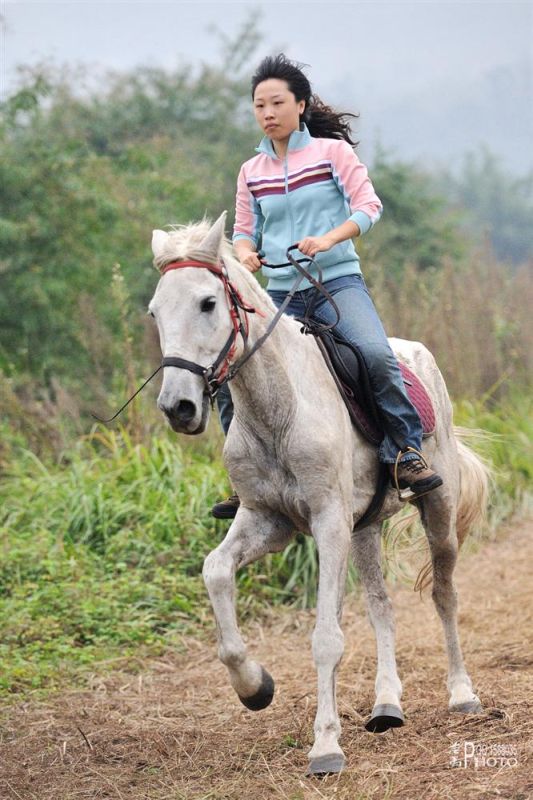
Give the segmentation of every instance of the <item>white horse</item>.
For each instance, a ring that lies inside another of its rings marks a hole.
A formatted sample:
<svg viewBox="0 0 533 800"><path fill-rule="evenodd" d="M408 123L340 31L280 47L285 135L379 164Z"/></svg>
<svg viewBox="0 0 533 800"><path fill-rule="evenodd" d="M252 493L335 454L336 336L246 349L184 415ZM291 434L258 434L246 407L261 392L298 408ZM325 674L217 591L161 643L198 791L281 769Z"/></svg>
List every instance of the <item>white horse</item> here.
<svg viewBox="0 0 533 800"><path fill-rule="evenodd" d="M344 648L341 615L350 547L366 593L369 615L377 640L377 671L374 708L366 729L378 732L403 724L401 705L402 686L396 669L393 613L380 566L380 524L403 506L392 487L378 521L361 530L352 532L373 496L378 466L376 449L352 426L346 407L313 337L300 335L301 324L284 314L265 342L232 378L231 389L235 412L224 447L224 461L241 504L223 542L205 558L203 575L216 617L219 657L228 669L230 682L243 704L255 711L270 705L275 683L263 666L250 658L239 630L235 610L235 571L270 552L283 551L297 530L312 535L319 553L319 584L312 652L318 675L318 703L307 775L341 771L345 761L339 742L341 728L336 706L335 676ZM191 365L211 366L232 337L233 324L224 280L219 275L197 265L178 267L192 258L206 267L224 262L229 279L247 307L254 307L258 313L240 312L249 325L248 341L237 331L228 357L234 364L264 334L277 309L253 276L237 261L224 237L225 212L212 227L206 221L165 232L157 229L153 234L154 265L163 273L148 308L157 321L163 356L174 364L165 368L158 405L175 431L195 435L205 430L210 410L208 386L203 376L192 371ZM443 624L448 658L449 709L465 713L479 713L482 708L464 664L458 636L456 591L452 580L459 544L482 511L487 495L487 471L481 461L454 437L451 405L444 381L430 353L421 343L390 339L395 353L424 381L436 412L436 432L424 442L424 455L443 478L444 485L416 501L429 543L433 573L433 599ZM219 360L217 370L228 366Z"/></svg>

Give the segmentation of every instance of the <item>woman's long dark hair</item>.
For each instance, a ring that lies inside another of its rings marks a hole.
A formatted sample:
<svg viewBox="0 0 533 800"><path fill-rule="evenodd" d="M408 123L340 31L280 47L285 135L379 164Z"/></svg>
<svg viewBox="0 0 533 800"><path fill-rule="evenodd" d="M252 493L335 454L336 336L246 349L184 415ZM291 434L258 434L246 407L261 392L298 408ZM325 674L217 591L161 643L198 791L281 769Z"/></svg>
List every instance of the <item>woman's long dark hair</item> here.
<svg viewBox="0 0 533 800"><path fill-rule="evenodd" d="M252 78L251 84L252 90L252 100L259 83L272 78L286 81L291 92L295 95L296 101L305 100L305 108L303 113L300 117L300 122L304 121L313 137L324 138L343 139L353 146L359 144L351 139L349 117L358 118L358 114L347 112L340 113L323 103L317 95L312 93L311 84L301 69L302 65L291 61L281 52L275 56L267 56L261 62Z"/></svg>

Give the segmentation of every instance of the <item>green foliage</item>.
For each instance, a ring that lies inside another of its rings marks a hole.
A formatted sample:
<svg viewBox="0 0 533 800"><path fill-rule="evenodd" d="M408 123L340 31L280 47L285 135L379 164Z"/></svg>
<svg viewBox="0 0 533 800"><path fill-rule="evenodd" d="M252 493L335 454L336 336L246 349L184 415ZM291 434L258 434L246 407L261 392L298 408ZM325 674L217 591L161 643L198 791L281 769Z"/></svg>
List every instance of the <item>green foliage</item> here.
<svg viewBox="0 0 533 800"><path fill-rule="evenodd" d="M489 396L476 401L463 400L455 405L455 424L473 429L478 435L475 442L475 449L493 465L495 484L489 511L491 527L496 527L501 521L514 512L530 512L533 498L533 402L529 393L520 393L514 390L504 402L494 403Z"/></svg>
<svg viewBox="0 0 533 800"><path fill-rule="evenodd" d="M533 260L533 227L531 223L533 216L533 171L521 178L512 178L506 173L496 155L484 148L479 152L473 152L465 156L462 169L457 177L451 174L443 176L437 184L440 191L446 194L457 209L461 225L471 239L478 242L487 237L497 258L504 262L518 265Z"/></svg>
<svg viewBox="0 0 533 800"><path fill-rule="evenodd" d="M88 662L104 652L117 653L141 643L147 646L163 642L169 631L188 630L202 618L206 598L200 576L203 558L217 537L213 519L207 517L203 502L212 502L224 489L225 477L220 464L213 465L207 457L192 458L162 439L149 449L133 445L124 432L122 436L95 433L89 440L83 439L60 465L45 464L28 451L22 451L2 485L2 536L4 557L0 571L0 591L3 619L2 674L12 690L17 690L19 677L23 684L39 685L49 677L48 666L42 673L40 661L54 669Z"/></svg>
<svg viewBox="0 0 533 800"><path fill-rule="evenodd" d="M378 151L372 169L372 180L384 208L382 221L373 230L371 236L362 240L361 248L364 253L364 263L384 271L387 275L399 279L408 265L415 267L417 271L436 270L442 268L446 258L460 261L467 251L466 243L457 228L458 215L451 213L447 206L445 196L435 190L430 179L416 165L396 161L391 163L384 151Z"/></svg>
<svg viewBox="0 0 533 800"><path fill-rule="evenodd" d="M121 262L135 308L144 307L155 281L149 246L152 228L172 223L186 223L234 206L235 179L243 154L252 153L256 138L244 116L243 106L246 93L241 76L232 72L235 56L228 54L220 68L203 67L198 74L187 65L173 74L146 68L127 75L110 77L106 93L80 96L76 88L81 75L64 76L46 72L28 73L22 88L1 107L0 140L3 156L0 168L0 313L4 322L0 336L0 369L27 372L48 384L52 375L64 375L70 385L81 388L97 362L103 378L110 381L113 356L120 351L119 322L109 289L113 264ZM249 33L247 51L255 36L253 26ZM93 345L98 336L99 354Z"/></svg>
<svg viewBox="0 0 533 800"><path fill-rule="evenodd" d="M197 633L206 620L208 603L200 572L206 554L215 547L227 527L211 518L209 508L229 490L224 468L208 442L203 447L181 448L169 437L154 438L148 446L134 444L124 429L120 434L98 430L83 439L57 463L46 462L13 444L13 456L0 487L0 532L3 556L0 568L0 618L3 634L0 650L0 686L13 693L58 682L61 673L72 673L80 666L97 660L133 653L139 645L154 653L184 632ZM239 606L243 617L256 612L264 602L292 602L306 606L314 596L314 559L307 543L293 546L281 556L273 556L239 573Z"/></svg>

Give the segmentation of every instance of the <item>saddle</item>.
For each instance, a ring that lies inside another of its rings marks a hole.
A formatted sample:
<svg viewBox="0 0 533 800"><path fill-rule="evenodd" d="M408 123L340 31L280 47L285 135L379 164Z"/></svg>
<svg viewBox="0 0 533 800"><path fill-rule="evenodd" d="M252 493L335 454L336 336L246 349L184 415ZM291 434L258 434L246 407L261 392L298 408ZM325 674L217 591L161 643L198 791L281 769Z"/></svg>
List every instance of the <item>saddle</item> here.
<svg viewBox="0 0 533 800"><path fill-rule="evenodd" d="M384 429L381 416L375 402L366 364L359 349L329 330L313 332L328 367L338 386L353 423L364 436L374 445L379 446L384 436ZM431 436L435 428L435 414L431 400L422 382L404 363L398 362L408 397L418 412L422 425L424 438Z"/></svg>
<svg viewBox="0 0 533 800"><path fill-rule="evenodd" d="M313 329L312 332L328 367L338 387L350 415L352 422L368 441L377 447L384 437L384 426L374 398L366 365L359 349L330 330ZM403 362L398 362L409 398L415 407L421 419L424 437L432 436L435 429L435 415L432 403L427 391L417 376ZM378 474L375 494L365 512L355 525L354 530L366 527L378 516L382 508L386 493L390 486L390 478L387 465L379 462Z"/></svg>

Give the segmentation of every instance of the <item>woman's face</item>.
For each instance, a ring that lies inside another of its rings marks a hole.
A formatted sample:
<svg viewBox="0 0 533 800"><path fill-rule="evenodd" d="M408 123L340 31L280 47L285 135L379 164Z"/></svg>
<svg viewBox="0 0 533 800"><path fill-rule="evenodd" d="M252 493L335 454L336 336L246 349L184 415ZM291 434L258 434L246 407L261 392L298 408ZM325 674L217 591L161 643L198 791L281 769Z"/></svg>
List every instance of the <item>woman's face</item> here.
<svg viewBox="0 0 533 800"><path fill-rule="evenodd" d="M258 84L254 93L254 111L257 122L266 135L275 141L287 139L293 131L299 129L300 115L305 109L305 100L296 101L295 95L289 90L287 82L283 80L271 78Z"/></svg>

